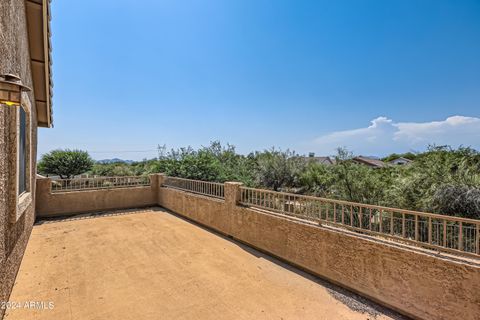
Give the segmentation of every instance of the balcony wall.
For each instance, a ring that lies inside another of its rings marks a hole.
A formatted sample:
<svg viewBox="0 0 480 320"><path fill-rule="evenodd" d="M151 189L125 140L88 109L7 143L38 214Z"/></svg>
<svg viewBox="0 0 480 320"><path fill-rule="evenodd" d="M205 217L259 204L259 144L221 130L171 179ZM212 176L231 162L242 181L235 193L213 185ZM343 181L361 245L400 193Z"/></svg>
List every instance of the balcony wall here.
<svg viewBox="0 0 480 320"><path fill-rule="evenodd" d="M48 217L61 216L82 213L110 210L156 206L157 202L158 185L157 184L156 175L152 175L152 182L150 186L142 186L121 188L101 189L62 192L52 193L51 186L51 179L47 178L37 179L36 217Z"/></svg>
<svg viewBox="0 0 480 320"><path fill-rule="evenodd" d="M329 228L264 211L238 205L240 183L225 183L225 199L217 199L162 186L164 177L160 175L151 176L151 187L71 192L51 194L41 182L37 187L37 202L37 208L40 216L112 209L158 205L274 256L327 280L351 290L416 319L479 319L480 311L480 265L478 261L459 258L455 259L426 250L379 240L372 237Z"/></svg>
<svg viewBox="0 0 480 320"><path fill-rule="evenodd" d="M160 188L158 201L159 205L183 216L279 258L327 280L349 289L410 317L420 319L479 319L480 311L480 265L435 255L424 250L378 241L371 237L357 235L291 219L278 215L237 205L238 186L227 183L225 187L226 200L224 201L169 188Z"/></svg>

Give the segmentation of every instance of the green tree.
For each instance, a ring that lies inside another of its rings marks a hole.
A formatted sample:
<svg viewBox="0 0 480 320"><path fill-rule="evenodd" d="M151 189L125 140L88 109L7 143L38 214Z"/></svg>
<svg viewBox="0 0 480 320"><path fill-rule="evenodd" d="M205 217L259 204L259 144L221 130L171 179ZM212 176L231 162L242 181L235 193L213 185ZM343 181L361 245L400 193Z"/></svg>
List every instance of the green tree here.
<svg viewBox="0 0 480 320"><path fill-rule="evenodd" d="M218 141L214 141L208 146L195 150L190 147L182 148L165 152L163 146L159 156L158 160L151 160L144 164L148 173L152 173L161 172L171 176L208 181L222 182L229 181L239 181L249 186L253 186L255 161L250 155L246 157L236 153L234 146L231 145L223 146Z"/></svg>
<svg viewBox="0 0 480 320"><path fill-rule="evenodd" d="M306 166L306 162L304 158L298 156L295 152L288 150L284 151L272 149L262 152L264 153L257 153L256 157L257 161L256 178L259 185L277 191L282 188L294 188L300 186L300 177Z"/></svg>
<svg viewBox="0 0 480 320"><path fill-rule="evenodd" d="M139 163L134 163L130 164L124 163L106 163L108 164L95 163L90 171L91 174L97 176L136 176L144 174L146 171L144 161Z"/></svg>
<svg viewBox="0 0 480 320"><path fill-rule="evenodd" d="M309 161L305 169L300 176L300 184L304 189L304 191L315 196L326 197L331 196L333 188L336 183L337 182L333 173L332 166L327 165Z"/></svg>
<svg viewBox="0 0 480 320"><path fill-rule="evenodd" d="M216 141L207 146L196 149L189 147L166 151L165 147L160 147L158 158L134 163L96 164L91 172L102 176L135 175L162 172L172 176L215 182L239 181L248 186L278 190L294 189L295 192L343 200L467 217L480 217L480 154L473 149L461 147L456 149L445 146L431 146L426 152L420 153L392 154L386 160L401 156L414 160L409 166L390 166L374 169L353 161L353 154L344 149L339 149L335 165L326 165L307 160L290 151L283 151L274 149L242 155L237 153L232 145L223 146Z"/></svg>
<svg viewBox="0 0 480 320"><path fill-rule="evenodd" d="M415 160L417 156L417 153L409 152L401 154L393 153L386 157L382 159L384 162L388 162L398 158L401 157L411 160Z"/></svg>
<svg viewBox="0 0 480 320"><path fill-rule="evenodd" d="M337 165L332 166L331 173L336 184L332 187L331 194L332 197L339 199L378 205L387 205L388 201L387 192L399 171L396 167L372 168L362 164L359 164L352 160L354 155L345 149L339 148L336 160Z"/></svg>
<svg viewBox="0 0 480 320"><path fill-rule="evenodd" d="M94 162L86 151L64 149L66 150L54 150L46 154L44 154L38 164L39 173L57 175L64 179L69 179L76 175L84 173L90 170L93 166Z"/></svg>
<svg viewBox="0 0 480 320"><path fill-rule="evenodd" d="M448 146L430 146L427 152L418 155L413 164L405 167L403 171L392 184L391 190L390 205L407 209L443 213L455 214L466 216L466 212L459 208L473 207L464 202L472 200L471 196L458 196L463 193L472 194L472 190L480 188L480 154L473 149L461 147L455 150ZM447 205L456 198L454 206Z"/></svg>
<svg viewBox="0 0 480 320"><path fill-rule="evenodd" d="M463 185L443 185L436 190L432 200L434 209L444 214L476 219L480 219L480 189Z"/></svg>

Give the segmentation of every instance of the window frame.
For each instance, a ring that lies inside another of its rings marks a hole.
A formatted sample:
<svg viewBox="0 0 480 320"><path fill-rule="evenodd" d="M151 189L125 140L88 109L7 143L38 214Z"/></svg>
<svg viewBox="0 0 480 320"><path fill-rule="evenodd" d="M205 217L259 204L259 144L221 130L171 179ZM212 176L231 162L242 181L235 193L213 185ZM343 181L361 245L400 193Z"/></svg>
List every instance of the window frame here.
<svg viewBox="0 0 480 320"><path fill-rule="evenodd" d="M20 105L17 112L18 121L17 119L17 184L17 196L20 197L25 193L29 192L29 187L28 182L29 178L28 171L28 161L29 163L28 149L29 145L27 140L28 132L28 112ZM24 115L24 128L22 128L22 112ZM21 159L22 153L23 151L23 159ZM22 143L22 136L23 134L23 146ZM21 173L23 168L23 174ZM23 190L20 189L23 187ZM22 133L22 129L24 132Z"/></svg>
<svg viewBox="0 0 480 320"><path fill-rule="evenodd" d="M12 223L16 223L30 206L33 200L32 193L31 178L32 180L32 169L31 164L32 156L31 133L32 129L31 108L28 97L22 97L22 104L16 107L15 114L15 143L14 141L15 170L11 170L16 174L14 179L15 183L15 210L12 210L11 219L10 219ZM20 132L21 128L20 123L20 115L21 111L20 108L22 108L25 114L25 162L25 189L21 194L20 191L20 147Z"/></svg>

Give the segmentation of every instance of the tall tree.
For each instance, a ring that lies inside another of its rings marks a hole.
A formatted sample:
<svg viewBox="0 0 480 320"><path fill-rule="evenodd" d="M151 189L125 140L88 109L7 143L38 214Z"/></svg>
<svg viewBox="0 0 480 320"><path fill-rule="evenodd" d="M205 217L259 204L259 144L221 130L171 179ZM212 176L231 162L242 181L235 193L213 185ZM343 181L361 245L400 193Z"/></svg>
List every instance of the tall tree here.
<svg viewBox="0 0 480 320"><path fill-rule="evenodd" d="M94 162L86 151L64 149L66 150L54 150L46 154L44 154L38 164L39 173L57 175L64 179L69 179L76 175L84 173L92 168Z"/></svg>

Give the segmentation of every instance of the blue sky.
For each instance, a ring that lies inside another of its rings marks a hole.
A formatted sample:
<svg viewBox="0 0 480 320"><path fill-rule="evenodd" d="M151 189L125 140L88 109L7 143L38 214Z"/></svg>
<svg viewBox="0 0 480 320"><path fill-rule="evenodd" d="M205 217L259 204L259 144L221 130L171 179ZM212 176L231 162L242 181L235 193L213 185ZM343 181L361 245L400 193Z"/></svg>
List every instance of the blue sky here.
<svg viewBox="0 0 480 320"><path fill-rule="evenodd" d="M480 146L480 1L356 0L347 1L215 0L194 1L108 0L61 1L53 0L52 7L54 98L54 128L39 130L39 155L54 148L78 148L88 150L95 159L118 157L133 160L154 157L156 146L166 144L168 148L190 145L196 147L218 140L236 145L241 153L273 147L290 148L302 153L332 154L337 146L345 146L358 154L381 155L395 151L423 150L429 143Z"/></svg>

